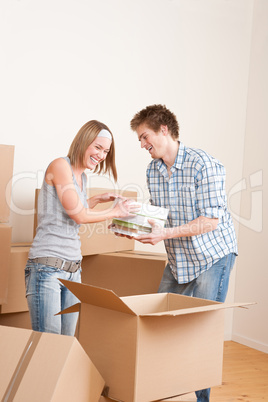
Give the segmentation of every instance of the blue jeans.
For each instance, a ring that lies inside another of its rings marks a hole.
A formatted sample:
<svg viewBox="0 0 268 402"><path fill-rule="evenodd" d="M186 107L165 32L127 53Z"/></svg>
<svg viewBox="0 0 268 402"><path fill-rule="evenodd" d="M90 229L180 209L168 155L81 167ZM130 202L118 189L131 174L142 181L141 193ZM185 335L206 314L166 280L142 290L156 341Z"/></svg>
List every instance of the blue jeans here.
<svg viewBox="0 0 268 402"><path fill-rule="evenodd" d="M158 291L160 293L174 293L206 299L221 302L225 301L228 289L230 274L235 262L236 255L232 253L217 261L214 265L191 282L183 284L178 284L171 271L169 264L165 268ZM209 402L210 393L210 389L203 389L205 390L196 391L197 402Z"/></svg>
<svg viewBox="0 0 268 402"><path fill-rule="evenodd" d="M74 336L78 317L78 313L73 313L61 315L55 315L64 309L80 301L57 279L64 279L77 282L81 282L81 267L76 273L70 273L56 268L33 262L28 259L25 269L25 277L26 295L31 319L32 329L36 331L54 333L58 334Z"/></svg>

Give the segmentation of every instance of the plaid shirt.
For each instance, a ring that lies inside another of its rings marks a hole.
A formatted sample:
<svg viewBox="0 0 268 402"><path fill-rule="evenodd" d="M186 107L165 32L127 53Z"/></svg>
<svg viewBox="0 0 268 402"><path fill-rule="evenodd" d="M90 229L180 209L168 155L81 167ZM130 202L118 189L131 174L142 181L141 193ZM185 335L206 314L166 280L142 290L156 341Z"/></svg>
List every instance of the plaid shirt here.
<svg viewBox="0 0 268 402"><path fill-rule="evenodd" d="M176 227L189 222L201 216L220 219L217 229L200 235L170 239L164 241L171 270L178 283L188 283L197 277L220 259L231 253L237 254L236 236L231 216L227 209L227 199L225 191L225 168L220 162L202 150L186 147L180 142L179 150L174 164L170 169L172 173L170 178L165 164L162 159L154 159L147 168L147 183L150 194L150 200L153 205L169 208L169 213L166 227Z"/></svg>

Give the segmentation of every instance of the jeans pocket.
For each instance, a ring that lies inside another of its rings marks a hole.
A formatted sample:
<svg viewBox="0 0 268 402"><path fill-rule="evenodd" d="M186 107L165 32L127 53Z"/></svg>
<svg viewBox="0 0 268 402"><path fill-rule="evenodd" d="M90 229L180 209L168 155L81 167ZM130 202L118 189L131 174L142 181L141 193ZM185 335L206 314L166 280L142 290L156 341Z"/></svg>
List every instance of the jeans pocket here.
<svg viewBox="0 0 268 402"><path fill-rule="evenodd" d="M54 272L61 271L60 269L53 267L47 265L39 264L38 271L39 272L56 273Z"/></svg>
<svg viewBox="0 0 268 402"><path fill-rule="evenodd" d="M25 281L26 297L29 292L29 285L31 273L31 268L27 265L26 264L25 271Z"/></svg>

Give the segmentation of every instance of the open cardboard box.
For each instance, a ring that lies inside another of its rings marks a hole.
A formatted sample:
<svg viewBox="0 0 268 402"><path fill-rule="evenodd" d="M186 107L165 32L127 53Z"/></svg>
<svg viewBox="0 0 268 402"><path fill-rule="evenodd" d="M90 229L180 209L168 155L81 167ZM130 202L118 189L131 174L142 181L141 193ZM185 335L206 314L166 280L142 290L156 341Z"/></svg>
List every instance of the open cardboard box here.
<svg viewBox="0 0 268 402"><path fill-rule="evenodd" d="M238 306L242 304L233 304L229 306L221 303L174 294L153 294L134 296L118 297L113 291L88 285L62 280L62 282L81 302L60 313L80 311L78 330L78 339L84 349L105 380L106 384L109 389L108 397L126 402L148 402L222 384L222 375L223 343L224 337L224 308Z"/></svg>
<svg viewBox="0 0 268 402"><path fill-rule="evenodd" d="M190 393L189 393L177 396L173 398L163 399L158 402L196 402L196 396L194 392ZM99 402L113 402L116 400L103 396L103 394L99 400Z"/></svg>
<svg viewBox="0 0 268 402"><path fill-rule="evenodd" d="M197 399L196 398L195 392L191 392L191 393L184 394L175 396L175 397L164 399L162 399L154 402L196 402ZM117 401L117 400L106 397L105 398L104 394L100 397L99 402L112 402Z"/></svg>
<svg viewBox="0 0 268 402"><path fill-rule="evenodd" d="M29 330L0 326L0 358L1 362L0 369L0 400L6 402L10 401L45 402L49 401L60 402L65 401L94 402L98 402L104 386L104 380L95 367L75 337L36 332Z"/></svg>

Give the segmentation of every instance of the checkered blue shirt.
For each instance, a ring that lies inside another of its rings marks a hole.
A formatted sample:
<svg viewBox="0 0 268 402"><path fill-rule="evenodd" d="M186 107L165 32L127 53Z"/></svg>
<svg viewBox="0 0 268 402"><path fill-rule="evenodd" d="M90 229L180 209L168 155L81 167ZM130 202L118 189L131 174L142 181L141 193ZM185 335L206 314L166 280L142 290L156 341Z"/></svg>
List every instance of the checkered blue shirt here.
<svg viewBox="0 0 268 402"><path fill-rule="evenodd" d="M201 216L220 219L217 229L200 235L170 239L164 241L171 270L178 283L188 283L197 277L220 259L231 253L237 254L237 245L235 232L231 216L227 208L227 199L225 191L225 168L220 162L202 150L186 147L181 141L175 162L171 168L172 174L170 178L165 164L162 159L154 159L147 168L147 183L152 204L170 209L166 227L176 227L189 222Z"/></svg>

